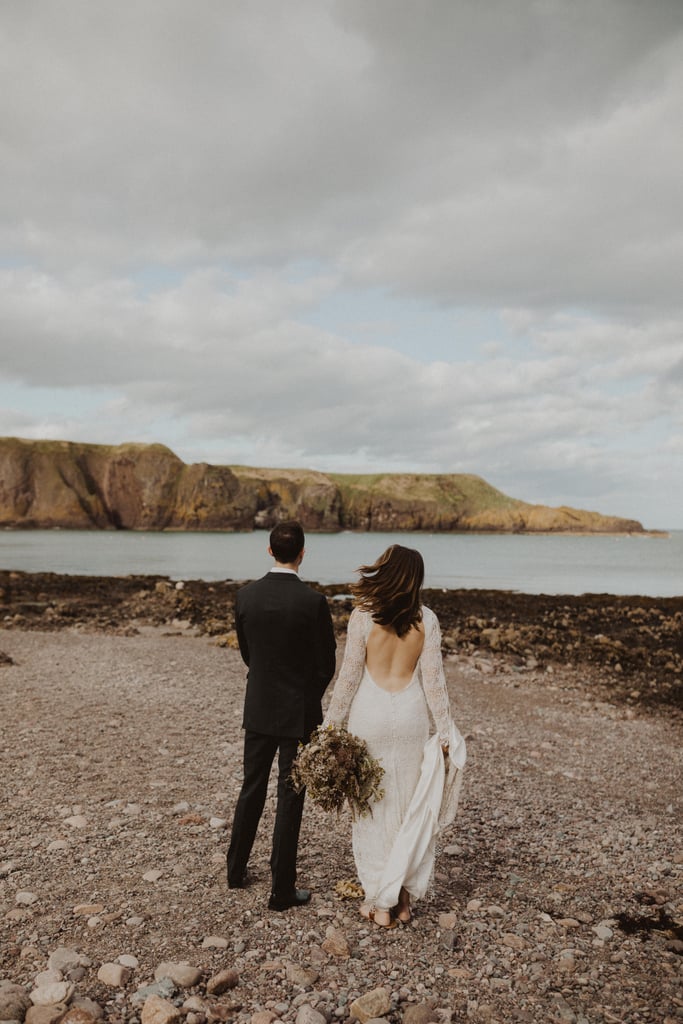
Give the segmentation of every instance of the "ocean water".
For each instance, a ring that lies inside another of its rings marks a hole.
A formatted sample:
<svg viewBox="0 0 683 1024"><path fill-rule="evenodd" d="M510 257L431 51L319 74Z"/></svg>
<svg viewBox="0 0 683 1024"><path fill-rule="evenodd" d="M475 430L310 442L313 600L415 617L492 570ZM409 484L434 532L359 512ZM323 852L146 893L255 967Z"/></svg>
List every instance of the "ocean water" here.
<svg viewBox="0 0 683 1024"><path fill-rule="evenodd" d="M667 536L556 536L396 533L370 533L308 534L302 577L325 584L351 582L359 565L371 563L389 544L398 543L419 549L425 558L427 587L500 589L530 593L565 594L604 593L662 597L683 595L683 531L673 531ZM273 564L267 554L268 532L240 533L177 533L43 530L20 531L0 530L0 569L104 576L138 574L166 575L172 579L243 580L260 576Z"/></svg>

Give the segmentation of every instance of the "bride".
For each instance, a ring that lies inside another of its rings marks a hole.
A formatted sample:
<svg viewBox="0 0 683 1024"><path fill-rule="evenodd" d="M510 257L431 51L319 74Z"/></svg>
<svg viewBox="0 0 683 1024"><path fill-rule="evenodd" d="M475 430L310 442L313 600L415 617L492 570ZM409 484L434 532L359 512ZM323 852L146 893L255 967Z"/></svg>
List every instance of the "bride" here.
<svg viewBox="0 0 683 1024"><path fill-rule="evenodd" d="M411 900L423 897L432 877L437 826L445 785L450 791L450 821L455 813L465 755L464 742L452 722L442 661L440 629L436 615L420 603L425 564L419 551L393 544L371 565L359 568L360 580L351 586L356 605L349 619L345 655L324 725L347 726L349 732L366 740L371 755L383 763L385 796L373 806L372 815L354 820L352 842L357 871L366 896L360 914L382 927L393 927L411 920ZM438 762L425 782L431 714L437 732L430 743ZM443 764L449 754L449 744L458 748L449 779ZM434 778L438 789L434 804Z"/></svg>

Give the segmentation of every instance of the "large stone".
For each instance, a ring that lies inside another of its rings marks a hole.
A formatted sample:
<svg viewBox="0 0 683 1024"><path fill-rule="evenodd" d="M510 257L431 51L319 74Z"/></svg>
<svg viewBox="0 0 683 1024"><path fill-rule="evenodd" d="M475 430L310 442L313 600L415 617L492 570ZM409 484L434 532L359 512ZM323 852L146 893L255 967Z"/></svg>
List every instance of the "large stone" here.
<svg viewBox="0 0 683 1024"><path fill-rule="evenodd" d="M311 988L319 978L319 972L313 969L294 964L288 964L286 970L286 978L294 984L303 988Z"/></svg>
<svg viewBox="0 0 683 1024"><path fill-rule="evenodd" d="M103 1009L96 1001L86 996L81 996L75 995L70 1006L70 1010L81 1010L90 1015L94 1021L99 1020L103 1017Z"/></svg>
<svg viewBox="0 0 683 1024"><path fill-rule="evenodd" d="M170 978L165 978L160 981L153 984L141 987L131 996L131 1002L135 1005L139 1005L145 1002L152 995L159 996L162 998L171 998L175 993L176 989L174 984Z"/></svg>
<svg viewBox="0 0 683 1024"><path fill-rule="evenodd" d="M38 895L32 892L24 890L16 891L15 898L15 902L21 906L30 906L38 901Z"/></svg>
<svg viewBox="0 0 683 1024"><path fill-rule="evenodd" d="M234 1020L235 1014L242 1008L241 1003L227 1002L216 1002L210 1004L207 1013L207 1018L208 1024L220 1024L220 1022L226 1022Z"/></svg>
<svg viewBox="0 0 683 1024"><path fill-rule="evenodd" d="M112 988L120 988L125 986L130 979L132 973L131 969L121 964L108 962L102 965L98 971L97 978L104 984Z"/></svg>
<svg viewBox="0 0 683 1024"><path fill-rule="evenodd" d="M346 959L350 957L350 947L345 934L340 929L330 925L326 930L326 937L322 944L322 949L329 955L342 959Z"/></svg>
<svg viewBox="0 0 683 1024"><path fill-rule="evenodd" d="M325 1016L319 1011L310 1005L305 1003L300 1006L296 1018L296 1024L327 1024Z"/></svg>
<svg viewBox="0 0 683 1024"><path fill-rule="evenodd" d="M350 1014L363 1024L367 1024L370 1019L382 1017L390 1011L391 1007L390 993L385 987L379 987L366 993L352 1002L349 1008Z"/></svg>
<svg viewBox="0 0 683 1024"><path fill-rule="evenodd" d="M210 978L207 984L207 992L212 995L219 995L230 989L236 987L239 981L239 976L237 970L226 968Z"/></svg>
<svg viewBox="0 0 683 1024"><path fill-rule="evenodd" d="M62 946L54 950L50 955L48 961L48 968L61 972L64 976L70 971L82 967L90 966L90 960L71 948Z"/></svg>
<svg viewBox="0 0 683 1024"><path fill-rule="evenodd" d="M193 994L184 1000L181 1008L185 1011L190 1011L206 1015L210 1006L210 1002L208 1000L197 994Z"/></svg>
<svg viewBox="0 0 683 1024"><path fill-rule="evenodd" d="M34 977L34 987L38 988L49 984L63 981L64 979L60 971L52 968L41 972Z"/></svg>
<svg viewBox="0 0 683 1024"><path fill-rule="evenodd" d="M105 909L104 905L100 903L86 903L75 905L72 912L76 916L81 916L88 917L102 913Z"/></svg>
<svg viewBox="0 0 683 1024"><path fill-rule="evenodd" d="M59 1019L59 1024L95 1024L102 1016L102 1008L95 1004L97 1012L93 1011L84 1005L70 1006L66 1013Z"/></svg>
<svg viewBox="0 0 683 1024"><path fill-rule="evenodd" d="M0 1021L18 1020L23 1021L26 1013L31 1004L28 992L24 987L3 979L0 983Z"/></svg>
<svg viewBox="0 0 683 1024"><path fill-rule="evenodd" d="M419 1003L417 1004L411 1004L406 1007L403 1014L402 1024L430 1024L438 1019L433 1008L425 1003Z"/></svg>
<svg viewBox="0 0 683 1024"><path fill-rule="evenodd" d="M141 1015L141 1024L169 1024L181 1018L181 1012L174 1004L163 998L157 995L151 995L146 1000L142 1008Z"/></svg>
<svg viewBox="0 0 683 1024"><path fill-rule="evenodd" d="M249 1024L272 1024L272 1022L278 1019L277 1015L271 1010L261 1010L253 1013Z"/></svg>
<svg viewBox="0 0 683 1024"><path fill-rule="evenodd" d="M74 986L70 982L64 981L52 981L33 989L30 993L30 998L32 1003L37 1006L48 1006L61 1003L67 1004L74 990Z"/></svg>
<svg viewBox="0 0 683 1024"><path fill-rule="evenodd" d="M54 1024L61 1019L67 1010L67 1005L59 1003L45 1006L39 1005L32 1005L26 1013L25 1024Z"/></svg>
<svg viewBox="0 0 683 1024"><path fill-rule="evenodd" d="M162 963L156 968L154 976L156 981L160 981L164 978L169 978L177 986L181 988L191 988L198 984L202 976L202 971L186 962L174 962L168 961Z"/></svg>

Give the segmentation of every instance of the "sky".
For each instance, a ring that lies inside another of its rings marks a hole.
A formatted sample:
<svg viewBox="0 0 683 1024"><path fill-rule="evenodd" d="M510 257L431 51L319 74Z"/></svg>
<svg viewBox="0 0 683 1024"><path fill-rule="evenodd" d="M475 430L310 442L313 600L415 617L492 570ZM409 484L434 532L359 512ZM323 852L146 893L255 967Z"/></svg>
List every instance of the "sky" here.
<svg viewBox="0 0 683 1024"><path fill-rule="evenodd" d="M683 528L683 3L679 0L197 0L24 0L0 5L0 435L102 443L161 442L187 462L306 468L339 472L476 473L512 497L552 506L566 505L638 519L648 528Z"/></svg>

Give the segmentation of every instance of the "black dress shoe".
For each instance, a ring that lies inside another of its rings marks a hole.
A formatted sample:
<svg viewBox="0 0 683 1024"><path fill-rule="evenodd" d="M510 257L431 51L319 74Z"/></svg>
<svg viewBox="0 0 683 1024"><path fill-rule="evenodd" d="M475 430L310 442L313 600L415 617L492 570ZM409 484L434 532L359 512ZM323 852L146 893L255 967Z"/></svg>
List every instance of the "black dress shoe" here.
<svg viewBox="0 0 683 1024"><path fill-rule="evenodd" d="M292 907L302 906L310 902L311 896L311 891L306 889L296 889L290 896L283 898L279 898L271 894L268 904L268 909L278 911L284 911Z"/></svg>
<svg viewBox="0 0 683 1024"><path fill-rule="evenodd" d="M248 887L251 881L249 875L247 874L236 878L228 878L228 889L243 889Z"/></svg>

